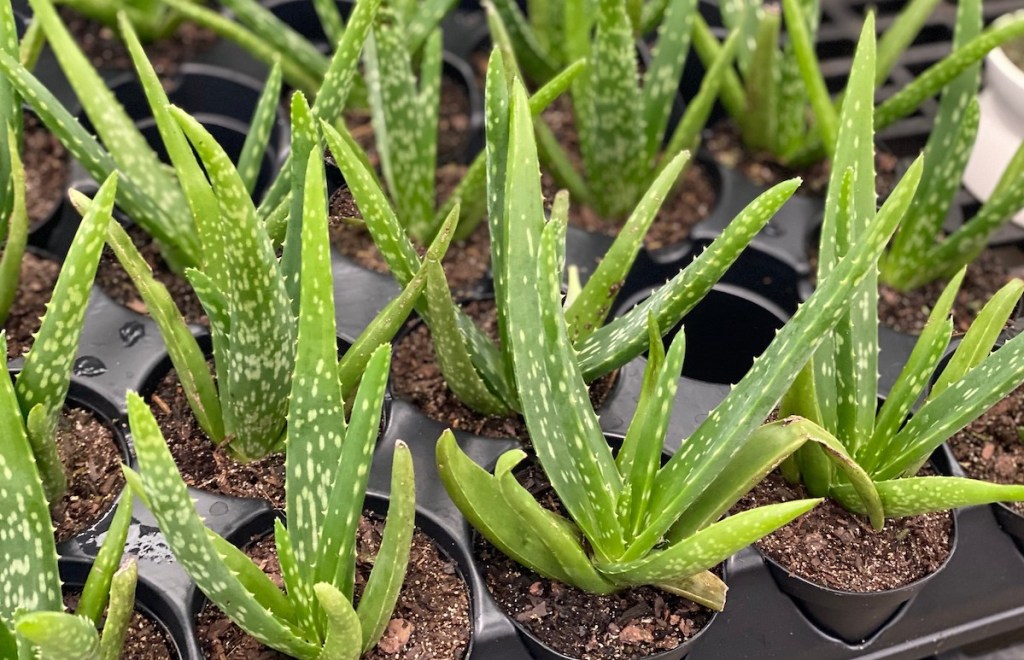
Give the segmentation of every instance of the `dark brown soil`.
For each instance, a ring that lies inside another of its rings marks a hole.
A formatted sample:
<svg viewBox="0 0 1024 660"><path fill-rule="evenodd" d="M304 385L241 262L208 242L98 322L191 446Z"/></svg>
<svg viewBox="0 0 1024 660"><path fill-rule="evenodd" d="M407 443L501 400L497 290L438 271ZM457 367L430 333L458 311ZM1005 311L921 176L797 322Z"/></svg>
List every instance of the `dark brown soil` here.
<svg viewBox="0 0 1024 660"><path fill-rule="evenodd" d="M115 30L80 14L68 7L59 7L59 13L68 29L94 67L101 70L134 70L130 56ZM214 32L189 22L183 22L172 35L145 45L145 51L157 74L163 78L174 76L183 62L192 60L212 46L219 39Z"/></svg>
<svg viewBox="0 0 1024 660"><path fill-rule="evenodd" d="M732 120L724 120L713 125L705 139L705 146L720 164L740 172L757 185L771 186L796 176L802 177L803 182L797 193L805 196L824 197L828 188L830 169L828 161L823 160L806 167L794 168L781 164L770 153L750 153L742 143L738 128ZM897 156L876 147L875 161L876 173L876 192L884 199L896 185Z"/></svg>
<svg viewBox="0 0 1024 660"><path fill-rule="evenodd" d="M951 550L952 516L948 511L888 520L882 532L875 532L865 518L851 514L833 501L827 499L813 510L758 542L758 549L791 573L828 588L854 592L873 592L897 588L914 582L938 570L947 559ZM772 473L742 499L736 508L741 509L809 497L803 487L787 484L778 473Z"/></svg>
<svg viewBox="0 0 1024 660"><path fill-rule="evenodd" d="M125 484L121 468L122 457L111 429L89 412L80 408L66 407L58 423L56 438L59 455L64 465L68 483L68 489L58 509L60 513L55 519L55 537L59 543L85 530L99 519L113 504Z"/></svg>
<svg viewBox="0 0 1024 660"><path fill-rule="evenodd" d="M388 273L389 269L364 225L344 221L348 219L361 219L361 215L348 188L342 186L330 199L330 222L329 226L331 243L340 252L365 268L381 273ZM468 239L452 242L442 262L450 288L457 292L466 292L471 290L487 276L490 266L490 251L489 234L486 221L482 221ZM437 195L439 204L443 202L459 184L466 170L466 166L450 164L437 170ZM423 254L427 248L417 245L418 251Z"/></svg>
<svg viewBox="0 0 1024 660"><path fill-rule="evenodd" d="M697 160L691 160L672 196L663 203L643 242L648 250L655 250L680 243L688 237L693 226L708 216L716 204L718 194L714 182ZM582 158L570 100L563 96L551 104L542 115L579 172L583 171ZM571 224L593 232L616 235L621 227L619 223L598 217L591 208L574 203L570 200L569 220ZM560 188L552 175L542 167L542 187L549 205Z"/></svg>
<svg viewBox="0 0 1024 660"><path fill-rule="evenodd" d="M989 250L984 252L968 266L966 274L953 306L954 330L959 333L966 332L983 307L994 294L1014 276L997 254ZM930 283L920 288L907 292L898 291L883 284L879 284L879 303L878 312L880 324L905 333L916 335L923 331L928 316L949 280L943 280Z"/></svg>
<svg viewBox="0 0 1024 660"><path fill-rule="evenodd" d="M414 404L431 419L447 424L451 427L485 437L526 439L527 432L524 420L518 415L505 417L480 415L463 404L448 387L435 359L433 342L426 324L417 323L413 329L402 337L395 348L391 369L391 379L395 395ZM489 337L497 339L497 314L494 301L489 299L466 303L462 308ZM617 371L594 382L590 388L590 398L596 410L601 406L614 388L618 373Z"/></svg>
<svg viewBox="0 0 1024 660"><path fill-rule="evenodd" d="M129 235L142 256L152 270L155 278L166 286L170 294L187 322L207 326L209 322L201 303L186 279L174 273L161 256L157 242L136 224L125 228ZM110 247L105 247L96 276L96 282L108 296L117 303L140 314L148 314L146 306L129 275L123 268Z"/></svg>
<svg viewBox="0 0 1024 660"><path fill-rule="evenodd" d="M164 627L137 609L131 617L120 656L121 660L175 660L178 656L175 651L169 635ZM69 613L73 613L79 602L81 595L80 591L67 591L63 597L65 608Z"/></svg>
<svg viewBox="0 0 1024 660"><path fill-rule="evenodd" d="M23 125L24 129L22 155L25 177L25 199L30 228L36 226L49 218L61 201L68 181L70 165L68 152L59 141L32 112L23 111Z"/></svg>
<svg viewBox="0 0 1024 660"><path fill-rule="evenodd" d="M542 577L508 558L479 536L475 546L488 588L506 613L528 629L545 643L567 656L581 659L639 658L675 648L699 632L711 620L711 611L684 598L649 587L630 589L608 596L597 596ZM517 478L546 509L560 511L562 507L538 464L530 461L524 469L516 471Z"/></svg>
<svg viewBox="0 0 1024 660"><path fill-rule="evenodd" d="M59 274L60 266L55 262L27 251L22 259L17 293L4 326L7 336L7 359L12 359L28 352L33 342L33 336L39 330L46 308Z"/></svg>
<svg viewBox="0 0 1024 660"><path fill-rule="evenodd" d="M467 590L452 561L443 555L431 539L417 529L414 535L407 575L391 620L378 645L362 657L375 660L400 658L414 660L461 658L468 646L470 634L469 605ZM288 657L264 646L248 635L226 617L212 603L206 603L198 618L198 635L205 657L215 660L275 660ZM362 518L357 537L357 553L356 602L370 575L383 530L383 522L372 516ZM246 552L273 581L283 589L284 583L272 535L267 535L248 548Z"/></svg>
<svg viewBox="0 0 1024 660"><path fill-rule="evenodd" d="M1024 437L1020 429L1024 429L1024 387L1020 387L949 440L949 445L958 461L969 477L1002 484L1024 484ZM1007 505L1024 515L1024 502L1014 502Z"/></svg>
<svg viewBox="0 0 1024 660"><path fill-rule="evenodd" d="M437 147L437 162L439 166L451 163L466 164L470 155L466 153L470 136L472 110L468 93L462 85L446 75L442 75L438 120ZM346 124L353 138L366 153L372 166L380 168L380 156L376 149L370 111L365 109L346 109L345 114Z"/></svg>
<svg viewBox="0 0 1024 660"><path fill-rule="evenodd" d="M149 396L149 405L164 436L185 483L201 490L241 497L263 498L277 509L283 509L285 501L285 458L282 452L248 463L242 463L230 457L225 450L218 449L204 433L190 408L175 371L171 369L159 382L153 394Z"/></svg>

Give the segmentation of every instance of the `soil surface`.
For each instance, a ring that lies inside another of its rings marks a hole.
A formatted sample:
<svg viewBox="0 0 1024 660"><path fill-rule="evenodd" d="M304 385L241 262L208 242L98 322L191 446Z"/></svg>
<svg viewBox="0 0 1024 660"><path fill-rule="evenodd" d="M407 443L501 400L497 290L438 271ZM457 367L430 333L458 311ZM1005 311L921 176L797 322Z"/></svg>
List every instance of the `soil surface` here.
<svg viewBox="0 0 1024 660"><path fill-rule="evenodd" d="M968 266L966 274L953 306L954 330L959 333L966 332L983 307L994 294L1014 276L1020 277L1023 273L1014 274L993 251L987 250ZM879 320L883 325L905 333L916 335L922 331L930 313L949 281L940 280L908 292L901 292L883 284L879 284Z"/></svg>
<svg viewBox="0 0 1024 660"><path fill-rule="evenodd" d="M103 70L134 70L130 55L114 29L86 17L67 7L59 7L59 14L73 37L95 68ZM165 78L175 75L182 63L192 60L212 46L219 39L214 32L189 22L183 22L172 35L145 45L145 51L158 75Z"/></svg>
<svg viewBox="0 0 1024 660"><path fill-rule="evenodd" d="M124 660L176 660L178 656L168 633L163 626L140 611L136 610L130 620L120 658ZM79 602L81 595L80 591L67 591L63 597L65 608L69 613L73 613Z"/></svg>
<svg viewBox="0 0 1024 660"><path fill-rule="evenodd" d="M949 440L949 445L958 461L969 477L1002 484L1024 484L1024 406L1024 387L1020 387ZM1019 514L1024 514L1024 502L1013 502L1007 504Z"/></svg>
<svg viewBox="0 0 1024 660"><path fill-rule="evenodd" d="M59 275L60 266L55 262L26 251L22 259L17 293L4 326L7 336L7 359L12 359L28 352L33 342L33 336L39 329L49 300Z"/></svg>
<svg viewBox="0 0 1024 660"><path fill-rule="evenodd" d="M65 407L59 420L56 432L58 453L65 468L69 487L58 509L60 514L55 517L55 537L58 542L66 540L88 528L110 509L124 485L124 477L121 468L122 456L111 429L89 412L81 408Z"/></svg>
<svg viewBox="0 0 1024 660"><path fill-rule="evenodd" d="M389 273L388 267L364 225L351 222L363 219L349 189L342 186L331 196L329 212L329 229L331 243L340 253L350 258L362 267L381 273ZM451 244L442 263L450 288L457 292L466 292L471 290L487 276L490 266L490 248L488 227L485 219L469 237ZM438 204L443 203L462 180L467 167L450 163L437 171L436 186ZM423 246L416 246L421 255L427 250Z"/></svg>
<svg viewBox="0 0 1024 660"><path fill-rule="evenodd" d="M691 160L672 196L665 201L655 218L644 240L645 247L650 251L677 244L688 237L693 226L708 216L717 202L717 190L714 182L697 160ZM583 171L582 157L570 99L564 96L555 100L542 115L579 173ZM621 227L619 223L600 218L588 207L575 203L570 199L569 222L574 225L589 231L615 235ZM560 188L551 174L542 166L542 187L549 205Z"/></svg>
<svg viewBox="0 0 1024 660"><path fill-rule="evenodd" d="M758 542L758 549L791 573L833 589L856 592L873 592L897 588L914 582L938 570L951 553L952 514L944 512L887 520L882 532L875 532L865 518L851 514L833 501L827 499L813 510ZM763 505L809 497L803 487L790 485L777 473L772 473L736 505L736 509L743 510Z"/></svg>
<svg viewBox="0 0 1024 660"><path fill-rule="evenodd" d="M711 611L684 598L649 587L626 590L609 596L596 596L567 585L543 578L508 558L482 538L477 537L476 550L489 590L506 613L551 647L569 657L586 659L639 658L675 648L699 632L711 620ZM539 465L531 460L525 468L516 472L517 478L546 509L560 511L562 507Z"/></svg>
<svg viewBox="0 0 1024 660"><path fill-rule="evenodd" d="M391 369L391 382L396 396L412 403L430 418L457 429L485 437L526 439L527 430L522 416L488 416L477 413L462 403L448 387L435 359L433 342L428 327L423 323L414 321L415 326L400 339L395 348ZM461 307L489 337L496 340L498 332L496 307L492 299L468 302ZM590 397L595 409L601 406L614 388L618 373L617 371L594 382L590 388Z"/></svg>
<svg viewBox="0 0 1024 660"><path fill-rule="evenodd" d="M153 394L148 397L149 405L164 436L185 483L201 490L241 497L263 498L277 509L283 509L285 504L285 458L282 452L248 463L242 463L229 456L226 450L218 449L202 430L189 405L175 370L171 369L159 382Z"/></svg>
<svg viewBox="0 0 1024 660"><path fill-rule="evenodd" d="M430 538L418 529L414 533L409 566L396 608L380 642L363 657L375 660L409 659L414 660L461 658L468 646L471 633L467 587L456 570L455 563L442 554ZM206 603L198 618L198 634L205 657L215 660L275 660L289 657L264 646L243 631L226 617L212 603ZM374 516L363 516L357 535L356 601L364 589L380 544L384 523ZM284 582L272 536L268 534L245 551L265 573L283 590Z"/></svg>
<svg viewBox="0 0 1024 660"><path fill-rule="evenodd" d="M796 194L815 197L826 196L831 170L827 161L820 161L809 166L794 168L778 162L773 155L764 152L750 153L742 143L739 129L732 120L723 120L712 126L705 140L705 146L720 164L740 172L757 185L771 186L796 176L802 177L803 182ZM876 148L875 160L876 174L876 190L880 197L885 198L896 184L897 156Z"/></svg>
<svg viewBox="0 0 1024 660"><path fill-rule="evenodd" d="M468 92L461 84L447 75L442 74L438 121L437 146L437 162L439 166L451 163L467 164L472 154L465 153L469 143L472 116L472 109ZM377 150L369 109L347 109L344 114L347 126L353 138L366 153L372 166L380 168L380 156Z"/></svg>
<svg viewBox="0 0 1024 660"><path fill-rule="evenodd" d="M209 327L209 321L201 304L187 280L173 272L161 255L157 242L140 227L135 224L126 228L128 234L158 281L164 284L187 322ZM103 251L96 277L96 282L108 296L117 303L139 314L148 314L147 308L131 278L121 265L111 248L107 246Z"/></svg>
<svg viewBox="0 0 1024 660"><path fill-rule="evenodd" d="M28 111L23 111L23 140L22 157L25 174L25 203L30 227L34 227L48 219L61 202L68 180L70 167L69 154L57 138L50 132L36 115Z"/></svg>

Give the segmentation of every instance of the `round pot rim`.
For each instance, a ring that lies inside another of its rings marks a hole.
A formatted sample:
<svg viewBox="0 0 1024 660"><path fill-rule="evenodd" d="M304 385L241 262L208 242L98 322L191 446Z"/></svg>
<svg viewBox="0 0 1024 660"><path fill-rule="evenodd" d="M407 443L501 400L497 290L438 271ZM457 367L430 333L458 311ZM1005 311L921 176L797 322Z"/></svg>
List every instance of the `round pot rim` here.
<svg viewBox="0 0 1024 660"><path fill-rule="evenodd" d="M892 595L909 592L915 592L940 573L948 566L958 546L959 535L958 528L959 509L951 509L947 512L951 515L950 549L946 557L940 566L933 571L911 582L896 588L875 591L859 592L833 588L820 584L793 572L765 553L755 543L750 545L765 562L773 566L790 580L806 589L829 593L846 598L865 600L881 595Z"/></svg>
<svg viewBox="0 0 1024 660"><path fill-rule="evenodd" d="M1013 62L1009 58L1002 45L991 50L986 56L988 63L999 70L1001 74L1019 88L1024 89L1024 71ZM993 22L995 26L1003 25L1011 21L1015 18L1024 18L1024 9L1002 15Z"/></svg>

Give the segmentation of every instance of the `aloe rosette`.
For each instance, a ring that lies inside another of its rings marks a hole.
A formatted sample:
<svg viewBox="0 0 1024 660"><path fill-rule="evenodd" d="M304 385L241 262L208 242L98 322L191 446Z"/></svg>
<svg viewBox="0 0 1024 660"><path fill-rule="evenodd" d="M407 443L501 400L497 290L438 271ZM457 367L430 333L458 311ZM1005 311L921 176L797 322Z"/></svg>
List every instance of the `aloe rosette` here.
<svg viewBox="0 0 1024 660"><path fill-rule="evenodd" d="M112 209L117 179L112 176L101 188L84 217L64 263L42 326L20 372L12 379L5 361L0 368L0 476L4 477L0 495L3 537L0 547L0 656L7 658L81 658L85 660L106 660L119 657L127 624L133 610L136 569L133 562L118 569L131 517L131 497L122 497L86 583L75 615L64 612L50 509L58 508L68 483L56 446L55 430L68 391L72 362L77 348L87 300L103 243L103 232ZM96 629L109 602L102 636ZM6 335L0 332L0 346L6 355Z"/></svg>
<svg viewBox="0 0 1024 660"><path fill-rule="evenodd" d="M1024 205L1024 144L1000 175L993 193L973 216L948 236L943 235L943 225L951 209L976 138L979 122L978 90L981 82L980 64L975 64L955 78L943 91L934 125L924 151L925 171L922 184L908 213L890 248L880 261L880 280L900 290L910 290L939 279L949 278L975 259L985 247L990 236L1012 218ZM982 32L981 0L963 0L957 4L957 18L953 40L954 51L962 47Z"/></svg>
<svg viewBox="0 0 1024 660"><path fill-rule="evenodd" d="M848 453L870 476L880 496L883 510L870 514L872 524L879 530L886 519L997 501L1024 499L1024 486L1002 486L963 478L915 476L940 444L1024 382L1024 338L1014 337L995 353L989 353L1024 289L1024 282L1011 282L992 298L966 334L918 408L914 410L948 347L953 327L949 314L964 273L954 276L936 304L919 339L883 405L878 407L878 369L877 272L873 269L845 301L845 318L832 330L780 404L780 413L803 415L841 439ZM831 277L839 262L862 242L875 207L872 100L875 51L873 16L868 16L857 50L842 114L822 233L818 278ZM783 474L790 480L802 482L813 496L832 497L856 513L866 513L859 499L852 496L849 482L824 463L813 448L804 448L783 466ZM900 183L878 214L893 212L905 217L914 194ZM925 162L921 157L904 178L920 178Z"/></svg>
<svg viewBox="0 0 1024 660"><path fill-rule="evenodd" d="M618 368L647 349L648 316L653 314L661 330L673 327L721 277L755 235L796 190L798 181L782 183L753 201L705 251L636 309L606 323L617 286L624 280L641 247L643 237L686 162L689 154L681 153L668 164L651 185L585 287L570 290L568 316L577 360L588 383ZM487 338L456 305L443 279L443 271L428 262L426 294L417 309L432 331L438 361L449 387L468 406L485 414L506 414L521 411L511 362L507 311L502 302L506 290L512 286L503 271L507 256L506 236L511 222L503 212L505 165L503 153L508 143L509 73L506 68L507 58L497 49L490 60L486 94L487 148L482 165L488 186L486 196L501 348ZM376 245L399 283L406 285L421 270L418 255L381 186L344 132L324 123L324 135L340 167ZM566 80L559 76L532 97L522 111L534 118ZM567 206L567 196L558 197L555 207Z"/></svg>
<svg viewBox="0 0 1024 660"><path fill-rule="evenodd" d="M288 409L286 476L286 522L276 521L274 537L287 590L283 593L243 552L204 527L149 409L139 396L129 393L129 420L139 456L141 474L129 474L129 481L152 510L178 561L210 600L243 629L264 644L297 658L356 658L375 645L383 633L399 595L408 559L415 518L415 491L411 453L403 443L397 444L392 465L391 500L381 546L357 607L353 605L356 564L356 536L377 435L390 360L390 348L386 344L374 347L351 404L352 416L345 420L345 385L337 355L334 296L327 234L322 154L316 148L308 155L301 237L301 291L296 353Z"/></svg>
<svg viewBox="0 0 1024 660"><path fill-rule="evenodd" d="M849 86L831 99L814 49L820 15L819 0L785 0L780 7L757 0L732 0L721 4L723 22L727 29L740 32L737 58L739 71L729 70L722 72L721 99L724 108L738 124L744 142L750 149L770 151L783 164L802 166L834 155L839 125L838 116ZM988 51L1024 33L1024 19L990 28L968 40L958 40L954 50L880 105L873 120L878 131L913 113L923 102L937 94L961 74L977 64ZM937 0L913 0L907 3L886 29L879 42L872 86L881 86L903 53L913 42L937 4ZM695 18L693 47L708 68L720 57L723 47L702 17ZM781 28L785 27L785 39L780 38ZM814 120L807 119L809 109Z"/></svg>
<svg viewBox="0 0 1024 660"><path fill-rule="evenodd" d="M657 41L642 75L634 38L635 13L629 11L639 4L625 0L569 0L561 10L563 20L531 31L513 0L496 0L490 12L492 38L505 48L507 66L516 61L530 77L538 74L536 60L548 63L544 69L559 71L558 61L587 60L587 70L575 79L571 88L573 115L578 135L582 170L577 170L565 149L545 122L537 122L537 137L541 160L561 187L567 188L575 202L590 207L599 217L614 223L623 223L661 172L683 151L695 150L718 93L723 73L730 67L737 45L734 39L722 50L676 128L669 132L669 120L687 56L697 4L696 0L670 0L657 27ZM529 44L556 43L562 57L537 52ZM538 34L551 33L542 41ZM547 74L536 79L546 81Z"/></svg>
<svg viewBox="0 0 1024 660"><path fill-rule="evenodd" d="M508 338L522 409L537 458L568 513L564 516L543 509L517 481L514 470L526 455L517 449L500 456L493 474L475 465L461 450L448 430L437 445L437 466L448 492L474 527L505 554L544 576L601 594L641 585L653 585L720 610L725 604L725 584L710 570L734 552L792 520L815 505L818 500L803 500L759 508L722 518L743 495L794 451L806 446L819 447L855 488L864 508L880 516L881 500L872 482L835 437L813 421L795 417L761 425L829 329L843 318L849 293L866 278L897 224L898 213L881 212L856 247L840 262L725 399L663 465L662 451L685 348L685 333L681 332L666 351L662 345L657 314L645 311L649 359L635 416L616 455L603 435L587 396L585 373L571 341L571 328L561 295L566 207L557 203L546 222L537 175L538 162L522 86L516 83L504 116L509 124L508 140L488 154L495 171L502 172L497 200L499 216L517 219L495 237L507 252L497 271L508 285L498 295L508 314ZM916 172L903 186L905 200L916 183Z"/></svg>

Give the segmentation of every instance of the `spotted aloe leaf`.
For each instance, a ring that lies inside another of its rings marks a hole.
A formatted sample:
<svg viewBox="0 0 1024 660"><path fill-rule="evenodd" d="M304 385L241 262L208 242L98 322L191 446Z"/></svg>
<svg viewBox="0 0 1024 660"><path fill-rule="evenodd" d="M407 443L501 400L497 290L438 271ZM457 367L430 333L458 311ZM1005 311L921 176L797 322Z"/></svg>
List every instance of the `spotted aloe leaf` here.
<svg viewBox="0 0 1024 660"><path fill-rule="evenodd" d="M549 48L542 45L537 33L532 29L527 18L514 0L493 0L491 4L505 26L516 52L516 56L524 70L531 80L544 83L556 75L563 63L558 61L557 57Z"/></svg>
<svg viewBox="0 0 1024 660"><path fill-rule="evenodd" d="M11 144L20 145L22 132L21 125L21 100L9 81L0 77L0 180L4 194L0 196L0 245L8 235L9 216L16 207L14 198L17 188L12 161ZM9 2L0 3L0 52L11 58L17 59L19 55L19 41L13 8ZM4 318L6 308L0 299L0 322ZM8 136L8 126L14 132L13 139ZM20 153L20 149L16 146L14 150Z"/></svg>
<svg viewBox="0 0 1024 660"><path fill-rule="evenodd" d="M129 613L134 607L135 577L131 575L132 569L127 566L123 568L119 567L123 553L131 521L133 501L130 492L126 491L117 505L114 517L104 537L103 542L90 570L76 609L76 614L87 617L97 626L102 623L102 615L109 602L111 609L123 609L123 603L114 604L115 597L125 599L129 607ZM115 644L118 651L122 643Z"/></svg>
<svg viewBox="0 0 1024 660"><path fill-rule="evenodd" d="M40 611L21 614L16 616L16 628L18 635L24 638L36 648L37 657L46 658L68 658L74 660L94 660L99 658L100 640L94 623L85 617L54 611Z"/></svg>
<svg viewBox="0 0 1024 660"><path fill-rule="evenodd" d="M0 545L0 582L6 587L0 591L0 625L8 634L8 643L13 639L13 617L17 611L60 611L63 607L55 546L48 504L32 447L29 442L18 399L5 360L0 366L0 433L4 439L3 457L5 486L0 491L0 502L4 528L12 537ZM0 332L0 344L6 352L6 335ZM13 657L19 657L16 648Z"/></svg>
<svg viewBox="0 0 1024 660"><path fill-rule="evenodd" d="M371 36L366 45L366 74L373 117L373 126L384 175L398 216L411 234L422 244L432 238L434 207L434 175L436 164L441 58L440 30L435 30L424 47L418 71L414 68L414 52L409 49L403 24L393 7L385 3L377 14Z"/></svg>
<svg viewBox="0 0 1024 660"><path fill-rule="evenodd" d="M827 152L832 153L839 127L837 114L830 97L815 53L813 39L804 14L798 0L783 0L782 5L788 34L791 41L794 56L799 66L800 73L807 91L817 124L817 130ZM874 27L873 14L869 14L864 27L870 22L872 31Z"/></svg>
<svg viewBox="0 0 1024 660"><path fill-rule="evenodd" d="M253 193L275 121L282 85L282 74L280 65L275 63L260 94L238 162L238 169L249 193Z"/></svg>
<svg viewBox="0 0 1024 660"><path fill-rule="evenodd" d="M16 381L16 389L23 416L29 425L29 436L48 499L52 503L58 503L66 490L67 480L57 450L54 434L70 383L72 367L85 317L86 305L103 247L106 224L110 218L117 187L117 175L112 175L102 186L84 216L66 257L41 326Z"/></svg>
<svg viewBox="0 0 1024 660"><path fill-rule="evenodd" d="M654 160L663 145L674 98L677 93L679 80L689 52L693 21L697 3L693 0L672 0L667 7L665 15L658 28L658 39L652 54L652 60L645 73L642 100L646 144L645 155L648 160ZM674 152L669 152L669 157L675 157Z"/></svg>
<svg viewBox="0 0 1024 660"><path fill-rule="evenodd" d="M230 325L230 336L225 352L213 356L225 369L226 378L218 383L224 414L226 437L231 437L230 452L245 460L267 455L279 443L283 430L293 358L294 326L291 304L272 244L259 221L243 180L223 149L195 119L176 108L172 108L172 113L205 165L219 202L224 255L208 255L208 259L221 258L229 274L228 288L222 292Z"/></svg>
<svg viewBox="0 0 1024 660"><path fill-rule="evenodd" d="M171 265L181 267L194 265L198 262L196 239L184 196L180 188L162 165L158 156L74 41L49 0L33 0L34 20L41 22L48 41L85 111L120 171L133 181L171 221L162 228L172 241L167 247L175 250L169 253ZM136 220L144 226L155 219L146 214ZM180 263L175 260L177 250L182 252L187 261Z"/></svg>
<svg viewBox="0 0 1024 660"><path fill-rule="evenodd" d="M894 518L911 516L963 507L989 504L1002 501L1024 501L1024 486L999 484L957 477L912 477L877 482L876 486L888 517ZM843 505L857 512L862 511L859 501L845 485L836 489L835 496Z"/></svg>
<svg viewBox="0 0 1024 660"><path fill-rule="evenodd" d="M725 231L690 264L640 305L598 329L578 343L576 347L585 379L590 382L622 365L643 352L646 346L647 315L653 312L660 327L666 330L677 324L703 297L722 276L746 246L794 193L800 184L798 178L777 185L757 198L729 223Z"/></svg>
<svg viewBox="0 0 1024 660"><path fill-rule="evenodd" d="M12 189L10 212L0 223L0 277L0 322L5 322L16 295L20 275L21 263L28 240L28 220L25 197L26 193L24 169L20 157L17 139L12 128L8 125L6 144L9 156L11 191Z"/></svg>

